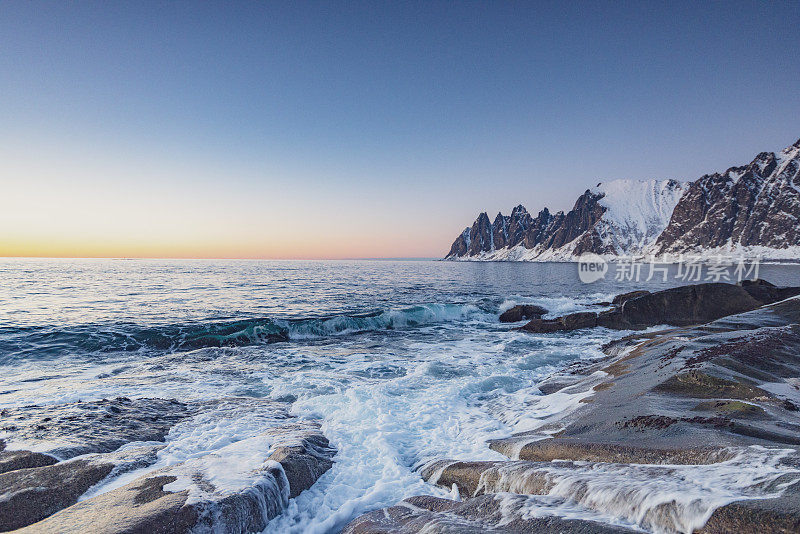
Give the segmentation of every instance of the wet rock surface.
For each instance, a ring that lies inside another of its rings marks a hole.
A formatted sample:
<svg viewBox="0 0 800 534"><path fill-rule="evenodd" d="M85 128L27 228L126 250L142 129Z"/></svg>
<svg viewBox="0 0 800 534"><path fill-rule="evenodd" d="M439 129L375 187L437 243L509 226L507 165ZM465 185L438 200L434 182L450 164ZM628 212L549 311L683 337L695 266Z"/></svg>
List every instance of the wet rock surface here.
<svg viewBox="0 0 800 534"><path fill-rule="evenodd" d="M583 534L620 534L637 532L633 529L603 524L598 522L559 518L555 516L533 517L525 513L530 503L528 498L518 495L485 495L461 501L457 501L429 496L411 497L392 507L366 514L353 521L344 529L343 534L365 534L412 533L423 532L447 534L496 532L500 533Z"/></svg>
<svg viewBox="0 0 800 534"><path fill-rule="evenodd" d="M800 299L794 299L754 311L730 317L704 326L667 331L646 341L624 340L617 344L626 348L618 358L605 367L610 387L597 389L592 403L583 410L581 417L562 431L557 437L590 439L595 442L606 443L616 440L649 447L666 444L684 449L693 446L703 447L712 442L719 446L733 445L770 444L775 439L746 436L713 425L716 420L737 422L773 435L793 436L789 429L800 429L797 414L783 407L784 401L795 402L800 399L800 391L791 386L793 377L800 376ZM719 418L694 411L717 402L714 406L723 415ZM603 408L614 405L613 411ZM744 404L752 408L744 411Z"/></svg>
<svg viewBox="0 0 800 534"><path fill-rule="evenodd" d="M593 312L579 312L553 319L545 319L537 318L530 321L519 329L533 333L547 333L561 331L568 331L586 328L594 328L598 322L597 320L598 314Z"/></svg>
<svg viewBox="0 0 800 534"><path fill-rule="evenodd" d="M48 466L10 471L0 476L0 530L4 531L13 530L36 522L76 502L81 495L111 472L113 465L109 463L99 463L77 459Z"/></svg>
<svg viewBox="0 0 800 534"><path fill-rule="evenodd" d="M645 291L635 291L616 296L612 302L613 308L599 313L591 312L576 313L553 319L534 318L520 329L532 333L547 333L559 331L568 331L599 326L620 330L635 330L660 325L685 326L703 324L728 316L754 310L764 305L771 304L800 294L800 287L779 288L762 280L744 281L741 285L722 283L709 283L678 287L652 293Z"/></svg>
<svg viewBox="0 0 800 534"><path fill-rule="evenodd" d="M20 530L20 532L41 533L60 532L133 533L151 532L156 533L187 532L198 522L199 517L195 508L185 505L190 492L186 491L172 493L164 490L164 486L176 480L175 476L154 476L139 479L123 487L73 505L39 522Z"/></svg>
<svg viewBox="0 0 800 534"><path fill-rule="evenodd" d="M61 461L51 455L21 450L4 451L5 443L0 440L0 466L6 471L0 474L0 531L85 533L186 532L193 530L251 532L263 530L267 522L285 509L290 500L314 484L332 465L335 452L315 423L292 421L283 403L264 401L262 407L273 411L277 426L266 428L254 443L264 449L251 451L254 456L263 455L259 468L247 474L250 485L238 489L217 485L216 478L209 478L206 457L200 457L156 469L163 443L152 443L168 434L168 423L177 423L194 412L211 409L240 410L258 400L231 398L192 406L162 399L119 399L61 406L31 407L5 411L5 417L14 422L14 430L6 430L7 435L54 450L62 457L81 456ZM97 492L95 488L128 473L133 480L109 491ZM234 457L229 465L236 470L239 461ZM137 477L134 472L143 468L145 473ZM121 428L115 430L112 420L120 423ZM95 433L90 432L92 423L98 425ZM143 434L132 434L137 427ZM158 417L152 412L163 410Z"/></svg>
<svg viewBox="0 0 800 534"><path fill-rule="evenodd" d="M9 453L18 453L23 458L31 455L49 458L49 463L40 466L12 468L0 475L0 531L7 531L33 524L77 502L79 497L97 483L137 469L146 467L156 462L156 454L162 445L144 445L110 453L92 454L61 462L52 457L28 451L9 451Z"/></svg>
<svg viewBox="0 0 800 534"><path fill-rule="evenodd" d="M326 472L333 464L332 458L335 452L328 441L315 425L303 424L293 424L269 430L265 433L275 437L281 445L276 446L269 459L281 465L285 477L289 485L289 497L293 498L312 486L320 476Z"/></svg>
<svg viewBox="0 0 800 534"><path fill-rule="evenodd" d="M510 459L506 461L464 461L444 459L427 464L419 472L424 479L450 492L455 487L463 502L420 496L355 519L344 531L353 533L430 531L435 532L475 532L488 529L510 532L578 532L627 531L626 521L647 531L722 533L800 532L800 415L795 409L800 403L800 297L715 320L703 326L686 327L628 337L603 347L609 358L574 370L578 380L568 372L543 383L543 394L591 388L592 396L566 419L558 431L533 431L489 441L489 447ZM728 483L737 488L726 499L706 501L682 495L695 478L710 486ZM578 519L564 519L564 508L548 512L553 500L623 520L622 527L595 523L590 512ZM767 284L733 286L733 294L749 307L748 299L778 299L786 294ZM517 516L507 498L518 503L525 499L552 499L532 502L536 513ZM647 294L624 301L623 306L655 294ZM503 521L497 517L495 503L502 503ZM706 295L719 294L714 287ZM605 374L597 375L598 364ZM697 307L692 313L706 313Z"/></svg>
<svg viewBox="0 0 800 534"><path fill-rule="evenodd" d="M52 456L45 454L22 450L5 451L5 442L0 439L0 474L15 470L46 466L56 463L58 460Z"/></svg>
<svg viewBox="0 0 800 534"><path fill-rule="evenodd" d="M797 484L788 487L780 498L772 499L758 499L737 501L716 509L703 527L696 531L699 534L726 534L730 533L755 534L766 532L781 534L791 534L800 532L800 497Z"/></svg>
<svg viewBox="0 0 800 534"><path fill-rule="evenodd" d="M733 458L732 451L713 447L670 449L646 448L623 444L590 442L558 439L547 439L534 441L523 440L524 445L519 446L519 441L502 439L489 442L490 448L507 456L535 462L549 462L557 460L565 460L593 462L696 465L716 463Z"/></svg>
<svg viewBox="0 0 800 534"><path fill-rule="evenodd" d="M755 280L745 280L738 284L755 299L766 304L771 304L795 296L800 295L800 287L787 287L781 288L764 280L759 279Z"/></svg>
<svg viewBox="0 0 800 534"><path fill-rule="evenodd" d="M614 306L618 306L629 300L650 294L650 291L644 290L637 290L617 295L612 300L610 304Z"/></svg>
<svg viewBox="0 0 800 534"><path fill-rule="evenodd" d="M499 318L500 322L518 322L524 320L530 320L536 318L541 318L541 316L547 314L548 310L540 306L532 305L517 305L502 313Z"/></svg>
<svg viewBox="0 0 800 534"><path fill-rule="evenodd" d="M208 479L199 465L191 461L161 469L143 476L122 487L79 502L27 528L23 532L87 532L108 533L215 531L246 533L263 530L269 520L275 517L285 509L290 499L309 487L331 467L335 451L313 423L297 423L267 430L265 434L274 439L272 452L254 477L252 485L235 492L217 487ZM189 484L188 488L177 491L164 487L182 480Z"/></svg>

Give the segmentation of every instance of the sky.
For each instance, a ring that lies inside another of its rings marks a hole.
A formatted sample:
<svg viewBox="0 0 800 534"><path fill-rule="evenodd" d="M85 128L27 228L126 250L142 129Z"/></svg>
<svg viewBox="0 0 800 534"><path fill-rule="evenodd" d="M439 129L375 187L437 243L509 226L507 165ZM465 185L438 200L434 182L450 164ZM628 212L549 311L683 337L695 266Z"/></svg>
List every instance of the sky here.
<svg viewBox="0 0 800 534"><path fill-rule="evenodd" d="M481 210L493 215L521 203L534 213L545 207L567 210L587 187L616 178L688 180L750 161L757 152L783 148L800 138L800 2L179 2L26 2L5 0L0 9L0 256L267 258L441 257Z"/></svg>

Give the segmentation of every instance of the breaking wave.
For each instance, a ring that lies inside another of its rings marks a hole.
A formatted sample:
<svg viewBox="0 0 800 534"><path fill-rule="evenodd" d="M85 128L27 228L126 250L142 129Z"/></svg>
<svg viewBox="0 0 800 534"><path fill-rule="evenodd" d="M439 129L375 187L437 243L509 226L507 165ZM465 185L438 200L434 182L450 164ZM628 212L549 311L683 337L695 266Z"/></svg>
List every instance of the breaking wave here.
<svg viewBox="0 0 800 534"><path fill-rule="evenodd" d="M294 319L253 318L249 319L213 321L180 325L143 326L134 324L84 325L57 328L53 327L0 328L0 354L5 354L12 358L34 354L38 356L104 352L125 352L151 349L163 351L176 350L193 350L211 347L232 347L284 342L299 339L311 339L369 331L411 328L440 323L466 320L472 317L487 316L491 313L471 304L423 304L407 307L360 314Z"/></svg>

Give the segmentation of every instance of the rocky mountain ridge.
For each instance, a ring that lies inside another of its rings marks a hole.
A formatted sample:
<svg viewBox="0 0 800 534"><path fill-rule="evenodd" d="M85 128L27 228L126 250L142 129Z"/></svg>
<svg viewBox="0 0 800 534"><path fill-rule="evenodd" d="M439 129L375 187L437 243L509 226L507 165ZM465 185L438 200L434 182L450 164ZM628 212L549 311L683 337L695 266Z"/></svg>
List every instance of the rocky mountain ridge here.
<svg viewBox="0 0 800 534"><path fill-rule="evenodd" d="M507 217L499 212L492 222L485 211L455 239L445 259L493 261L573 261L586 252L608 256L652 255L667 260L680 254L759 256L766 259L800 259L800 140L778 153L762 151L747 165L729 168L723 173L707 174L692 182L669 180L617 180L599 184L583 193L569 212L552 213L545 207L534 217L520 204Z"/></svg>

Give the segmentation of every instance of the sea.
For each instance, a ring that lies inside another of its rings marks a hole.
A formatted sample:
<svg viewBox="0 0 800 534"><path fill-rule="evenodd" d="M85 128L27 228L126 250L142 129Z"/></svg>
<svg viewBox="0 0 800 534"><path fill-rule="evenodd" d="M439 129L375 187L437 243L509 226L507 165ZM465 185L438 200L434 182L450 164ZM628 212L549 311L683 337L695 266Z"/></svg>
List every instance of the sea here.
<svg viewBox="0 0 800 534"><path fill-rule="evenodd" d="M505 458L488 448L487 440L558 424L587 394L543 394L536 385L573 362L602 358L601 345L629 333L598 328L567 333L533 335L516 330L520 324L499 323L498 314L516 304L529 303L545 307L551 316L601 308L617 294L637 289L658 289L685 284L674 266L649 278L644 271L637 281L613 266L605 276L592 283L582 283L576 264L376 260L332 261L85 259L9 259L0 259L0 408L49 405L123 397L159 397L195 403L236 398L238 409L205 411L173 427L156 464L89 490L95 496L151 470L206 457L209 477L224 476L225 487L252 484L252 461L243 461L240 474L229 460L222 475L212 464L235 457L258 458L258 436L272 423L264 398L283 403L295 418L316 421L337 451L334 466L268 525L266 532L338 532L356 516L419 494L455 495L422 481L418 469L431 459L500 460ZM673 480L684 496L710 502L733 500L746 474L739 465L735 473L709 472L706 479L693 475ZM634 525L642 510L628 511L558 507L554 513ZM799 265L760 265L758 276L779 285L799 284ZM671 474L657 485L650 474L640 482L656 493L670 484ZM48 443L24 443L25 447L48 451Z"/></svg>

